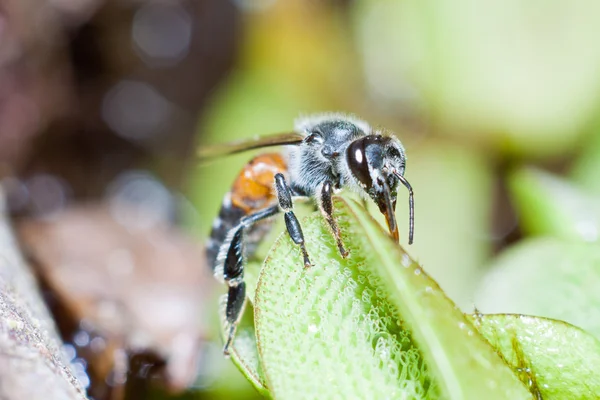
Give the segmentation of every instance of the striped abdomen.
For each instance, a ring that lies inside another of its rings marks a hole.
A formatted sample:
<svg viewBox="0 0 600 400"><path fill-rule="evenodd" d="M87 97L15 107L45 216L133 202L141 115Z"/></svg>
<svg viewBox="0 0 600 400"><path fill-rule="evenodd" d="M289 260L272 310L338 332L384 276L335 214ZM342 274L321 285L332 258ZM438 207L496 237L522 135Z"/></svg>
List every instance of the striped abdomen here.
<svg viewBox="0 0 600 400"><path fill-rule="evenodd" d="M225 195L218 217L214 221L206 252L209 265L214 270L217 265L217 258L220 249L223 245L230 230L239 224L240 220L245 216L275 204L277 200L274 188L274 176L278 173L287 174L287 164L281 155L277 153L268 153L257 156L244 167L235 180L231 191ZM250 256L255 246L267 231L265 224L251 228L247 236L246 247L247 252Z"/></svg>

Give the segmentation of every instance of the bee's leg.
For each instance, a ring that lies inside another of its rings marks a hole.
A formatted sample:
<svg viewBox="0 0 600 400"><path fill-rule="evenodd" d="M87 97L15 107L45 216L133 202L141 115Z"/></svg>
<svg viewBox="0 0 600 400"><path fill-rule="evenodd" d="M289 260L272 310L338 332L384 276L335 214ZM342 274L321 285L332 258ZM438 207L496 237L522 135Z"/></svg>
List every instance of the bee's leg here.
<svg viewBox="0 0 600 400"><path fill-rule="evenodd" d="M275 175L275 186L279 203L279 206L285 214L285 222L288 233L293 241L300 246L303 256L305 268L310 267L311 263L305 246L305 242L299 221L297 219L293 211L293 205L291 191L283 175L279 173Z"/></svg>
<svg viewBox="0 0 600 400"><path fill-rule="evenodd" d="M318 195L318 201L319 207L322 213L330 227L337 244L341 257L346 258L349 254L345 248L341 238L341 234L339 226L333 215L332 189L332 185L330 181L325 181L322 185Z"/></svg>
<svg viewBox="0 0 600 400"><path fill-rule="evenodd" d="M234 338L235 332L245 304L246 294L246 288L244 280L244 230L248 228L257 222L277 214L279 210L278 206L273 206L242 218L239 224L230 231L227 251L224 259L223 268L223 276L224 280L229 287L228 292L225 313L226 320L229 325L229 330L227 339L223 351L225 355L229 355L229 350Z"/></svg>

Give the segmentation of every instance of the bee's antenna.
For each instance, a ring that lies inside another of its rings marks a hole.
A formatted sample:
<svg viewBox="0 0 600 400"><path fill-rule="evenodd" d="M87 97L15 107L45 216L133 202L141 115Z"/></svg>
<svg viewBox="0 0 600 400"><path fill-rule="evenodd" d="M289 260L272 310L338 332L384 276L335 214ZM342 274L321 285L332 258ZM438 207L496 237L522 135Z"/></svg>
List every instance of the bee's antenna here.
<svg viewBox="0 0 600 400"><path fill-rule="evenodd" d="M409 191L409 207L410 211L409 218L409 244L413 244L414 226L414 201L413 190L409 182L401 175L396 171L393 172L400 181Z"/></svg>

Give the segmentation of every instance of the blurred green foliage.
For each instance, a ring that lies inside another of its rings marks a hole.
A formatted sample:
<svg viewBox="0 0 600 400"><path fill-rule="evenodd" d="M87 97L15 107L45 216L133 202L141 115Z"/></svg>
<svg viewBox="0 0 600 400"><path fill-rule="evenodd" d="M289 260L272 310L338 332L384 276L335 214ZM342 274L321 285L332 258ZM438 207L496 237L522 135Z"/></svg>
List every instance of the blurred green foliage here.
<svg viewBox="0 0 600 400"><path fill-rule="evenodd" d="M576 146L598 107L600 87L600 48L594 44L600 28L596 22L600 16L600 4L592 0L582 1L554 0L547 2L530 2L519 0L496 0L481 2L463 0L423 2L416 0L366 0L355 3L355 18L365 62L367 80L373 89L392 99L406 97L406 92L411 93L439 131L458 139L474 140L501 150L515 152L529 158L560 156Z"/></svg>

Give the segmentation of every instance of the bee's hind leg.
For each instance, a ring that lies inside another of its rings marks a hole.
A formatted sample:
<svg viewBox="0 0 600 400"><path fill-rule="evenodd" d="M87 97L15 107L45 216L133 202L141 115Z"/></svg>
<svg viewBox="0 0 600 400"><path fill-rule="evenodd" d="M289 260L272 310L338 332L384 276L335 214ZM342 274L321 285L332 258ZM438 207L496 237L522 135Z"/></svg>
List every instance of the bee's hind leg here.
<svg viewBox="0 0 600 400"><path fill-rule="evenodd" d="M223 351L227 357L230 353L230 348L233 341L237 325L241 316L245 303L245 291L243 256L243 226L238 226L231 239L225 260L223 266L223 276L228 288L227 301L225 311L225 316L229 329L225 345Z"/></svg>
<svg viewBox="0 0 600 400"><path fill-rule="evenodd" d="M279 173L275 175L275 186L280 207L285 214L285 222L288 233L293 241L300 246L304 261L305 268L311 267L311 263L305 245L304 236L300 224L293 211L293 205L291 191L283 175Z"/></svg>
<svg viewBox="0 0 600 400"><path fill-rule="evenodd" d="M329 225L336 242L340 255L344 258L348 257L349 253L345 248L341 236L341 232L338 224L333 215L333 208L332 193L333 191L331 181L325 181L322 185L318 193L318 202L321 212Z"/></svg>
<svg viewBox="0 0 600 400"><path fill-rule="evenodd" d="M246 298L246 286L244 280L244 230L248 228L258 221L271 217L279 212L278 206L273 206L242 218L239 224L231 230L230 239L224 244L228 246L223 265L223 277L228 287L227 303L225 309L225 317L229 328L225 344L223 351L226 356L230 355L230 350L235 334L236 329L244 307Z"/></svg>

